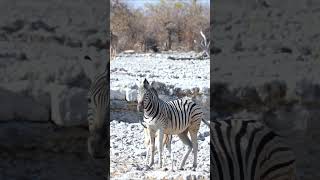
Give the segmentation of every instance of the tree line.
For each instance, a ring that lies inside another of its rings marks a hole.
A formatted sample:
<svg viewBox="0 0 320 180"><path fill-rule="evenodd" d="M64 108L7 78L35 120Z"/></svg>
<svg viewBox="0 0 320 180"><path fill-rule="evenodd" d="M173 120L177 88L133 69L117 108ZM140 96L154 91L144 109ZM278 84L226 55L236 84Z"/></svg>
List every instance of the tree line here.
<svg viewBox="0 0 320 180"><path fill-rule="evenodd" d="M135 8L131 6L124 0L111 0L111 14L110 18L111 24L111 33L116 36L117 43L116 47L117 51L132 50L143 52L149 51L151 50L155 52L160 51L175 50L180 51L201 50L200 46L196 43L201 41L200 30L209 38L210 26L210 6L202 4L196 0L183 1L167 0L161 0L156 4L147 4L142 8ZM115 39L111 39L113 42Z"/></svg>

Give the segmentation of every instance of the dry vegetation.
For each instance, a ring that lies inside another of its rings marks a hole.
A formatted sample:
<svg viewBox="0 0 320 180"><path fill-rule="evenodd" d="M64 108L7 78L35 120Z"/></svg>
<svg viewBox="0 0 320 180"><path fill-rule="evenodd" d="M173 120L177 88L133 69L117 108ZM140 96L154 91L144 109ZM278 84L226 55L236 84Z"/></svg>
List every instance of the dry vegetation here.
<svg viewBox="0 0 320 180"><path fill-rule="evenodd" d="M210 20L210 5L205 6L196 1L198 0L178 1L161 0L156 4L146 4L142 10L142 8L136 9L129 6L125 0L111 0L111 32L117 36L118 36L117 51L132 50L139 52L145 52L151 50L155 52L170 50L186 51L193 50L200 50L197 44L193 43L196 39L198 43L201 38L199 33L201 29L207 37L209 36Z"/></svg>

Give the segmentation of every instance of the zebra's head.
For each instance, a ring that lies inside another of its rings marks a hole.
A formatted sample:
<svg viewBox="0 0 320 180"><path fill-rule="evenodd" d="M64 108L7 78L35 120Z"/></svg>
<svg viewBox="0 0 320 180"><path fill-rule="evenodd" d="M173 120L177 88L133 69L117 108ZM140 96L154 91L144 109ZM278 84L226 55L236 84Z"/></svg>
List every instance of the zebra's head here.
<svg viewBox="0 0 320 180"><path fill-rule="evenodd" d="M139 87L137 99L138 104L137 106L137 110L141 112L145 107L145 105L149 104L149 103L152 99L153 98L158 98L158 95L155 89L151 86L147 80L146 78L143 82L143 84Z"/></svg>
<svg viewBox="0 0 320 180"><path fill-rule="evenodd" d="M88 102L88 118L89 130L90 134L88 138L88 151L91 156L95 158L105 158L107 155L107 127L107 123L105 118L107 117L107 109L109 98L107 90L108 90L107 83L107 72L105 72L97 76L91 84L90 90L89 90L87 98Z"/></svg>
<svg viewBox="0 0 320 180"><path fill-rule="evenodd" d="M147 94L148 94L148 90L150 89L150 85L148 81L146 80L148 79L144 79L143 84L139 87L137 99L138 104L137 106L137 110L141 112L142 110L143 112L145 101L147 101L149 98Z"/></svg>

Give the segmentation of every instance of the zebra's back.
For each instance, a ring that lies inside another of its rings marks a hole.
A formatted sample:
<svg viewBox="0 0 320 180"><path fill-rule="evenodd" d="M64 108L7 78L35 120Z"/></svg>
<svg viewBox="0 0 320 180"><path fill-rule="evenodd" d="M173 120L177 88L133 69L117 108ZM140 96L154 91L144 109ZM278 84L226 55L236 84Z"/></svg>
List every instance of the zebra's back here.
<svg viewBox="0 0 320 180"><path fill-rule="evenodd" d="M183 98L179 99L166 102L165 103L167 121L165 133L168 134L178 134L182 132L187 128L188 128L190 124L195 124L194 128L195 127L199 127L202 119L203 117L203 113L200 107L195 102L188 98Z"/></svg>
<svg viewBox="0 0 320 180"><path fill-rule="evenodd" d="M255 120L241 119L227 119L229 120L217 121L212 121L210 124L211 128L211 154L212 152L211 161L213 164L212 170L214 179L225 180L268 180L285 179L292 180L296 178L295 169L295 158L291 149L284 143L282 138L277 135L261 123Z"/></svg>

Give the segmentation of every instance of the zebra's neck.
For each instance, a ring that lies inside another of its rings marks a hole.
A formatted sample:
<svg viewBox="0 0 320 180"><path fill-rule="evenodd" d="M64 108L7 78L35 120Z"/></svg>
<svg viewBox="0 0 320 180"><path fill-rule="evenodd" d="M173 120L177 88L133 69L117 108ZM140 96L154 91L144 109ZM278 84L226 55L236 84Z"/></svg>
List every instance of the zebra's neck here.
<svg viewBox="0 0 320 180"><path fill-rule="evenodd" d="M147 118L154 118L160 114L162 114L158 112L161 112L164 104L165 104L163 100L159 99L157 96L152 93L151 92L152 96L151 95L150 100L148 104L147 103L145 107L144 108L144 117Z"/></svg>

